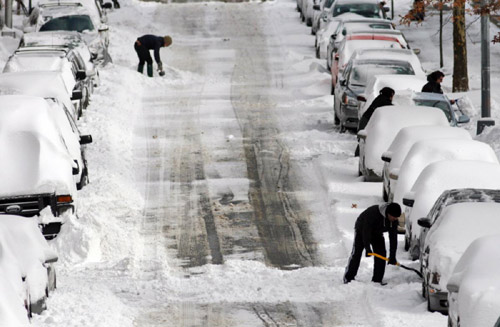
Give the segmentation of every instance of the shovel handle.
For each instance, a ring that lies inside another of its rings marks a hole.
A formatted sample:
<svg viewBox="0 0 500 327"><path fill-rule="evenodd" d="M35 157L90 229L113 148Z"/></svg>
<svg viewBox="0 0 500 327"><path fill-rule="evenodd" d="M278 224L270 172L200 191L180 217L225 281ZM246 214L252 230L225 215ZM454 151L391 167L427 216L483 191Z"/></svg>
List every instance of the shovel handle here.
<svg viewBox="0 0 500 327"><path fill-rule="evenodd" d="M368 253L368 255L377 257L378 258L384 260L388 262L389 260L388 258L376 253ZM395 265L397 266L401 266L400 265L397 261Z"/></svg>

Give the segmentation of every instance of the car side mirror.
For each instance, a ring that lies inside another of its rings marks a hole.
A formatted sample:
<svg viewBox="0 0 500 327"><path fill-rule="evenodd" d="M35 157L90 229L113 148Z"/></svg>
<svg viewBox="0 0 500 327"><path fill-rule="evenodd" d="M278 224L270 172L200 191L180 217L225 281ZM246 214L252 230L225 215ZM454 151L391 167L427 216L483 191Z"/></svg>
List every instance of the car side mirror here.
<svg viewBox="0 0 500 327"><path fill-rule="evenodd" d="M421 52L421 50L419 49L412 49L413 52L417 55L419 55Z"/></svg>
<svg viewBox="0 0 500 327"><path fill-rule="evenodd" d="M109 29L108 25L103 24L99 26L98 31L101 32L105 32L109 30Z"/></svg>
<svg viewBox="0 0 500 327"><path fill-rule="evenodd" d="M71 98L71 100L79 100L83 98L83 92L80 90L73 90Z"/></svg>
<svg viewBox="0 0 500 327"><path fill-rule="evenodd" d="M319 11L320 9L321 11L320 5L313 5L313 10Z"/></svg>
<svg viewBox="0 0 500 327"><path fill-rule="evenodd" d="M345 28L342 30L342 35L345 36L347 35L347 32Z"/></svg>
<svg viewBox="0 0 500 327"><path fill-rule="evenodd" d="M387 151L382 154L381 159L385 162L389 163L392 159L392 153L391 151Z"/></svg>
<svg viewBox="0 0 500 327"><path fill-rule="evenodd" d="M79 143L82 145L87 144L89 144L93 142L92 136L90 135L82 135L81 134L80 139Z"/></svg>
<svg viewBox="0 0 500 327"><path fill-rule="evenodd" d="M77 167L73 166L72 170L72 174L74 175L78 175L80 171L79 165L77 160L74 160L74 162L76 166Z"/></svg>
<svg viewBox="0 0 500 327"><path fill-rule="evenodd" d="M469 116L465 114L464 114L459 117L458 122L460 124L468 123L470 120Z"/></svg>
<svg viewBox="0 0 500 327"><path fill-rule="evenodd" d="M357 136L360 140L361 139L365 140L367 135L367 134L366 130L362 129L364 130L358 131Z"/></svg>
<svg viewBox="0 0 500 327"><path fill-rule="evenodd" d="M335 55L334 61L335 59L335 61L339 61L339 55Z"/></svg>
<svg viewBox="0 0 500 327"><path fill-rule="evenodd" d="M430 228L432 226L431 223L430 219L426 217L418 219L418 221L417 221L419 226L426 228Z"/></svg>
<svg viewBox="0 0 500 327"><path fill-rule="evenodd" d="M84 80L87 76L86 72L82 70L80 70L76 72L76 78L79 80Z"/></svg>
<svg viewBox="0 0 500 327"><path fill-rule="evenodd" d="M336 38L336 34L332 34L330 37L330 43L334 43Z"/></svg>
<svg viewBox="0 0 500 327"><path fill-rule="evenodd" d="M345 79L341 79L343 80L340 80L340 85L342 86L346 86L347 85L347 81Z"/></svg>
<svg viewBox="0 0 500 327"><path fill-rule="evenodd" d="M111 2L107 2L103 4L102 7L104 9L112 9L113 6Z"/></svg>

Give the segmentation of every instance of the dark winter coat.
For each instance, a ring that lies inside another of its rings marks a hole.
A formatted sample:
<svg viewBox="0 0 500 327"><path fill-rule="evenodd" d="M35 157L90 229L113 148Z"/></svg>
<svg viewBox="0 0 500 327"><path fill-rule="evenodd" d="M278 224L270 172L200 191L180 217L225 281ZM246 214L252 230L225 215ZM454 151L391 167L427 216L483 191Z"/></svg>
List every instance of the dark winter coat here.
<svg viewBox="0 0 500 327"><path fill-rule="evenodd" d="M136 39L140 42L140 46L144 47L149 50L154 50L154 56L155 60L157 63L161 63L160 54L160 48L164 46L164 37L160 36L150 35L144 35Z"/></svg>
<svg viewBox="0 0 500 327"><path fill-rule="evenodd" d="M389 97L385 95L381 94L376 97L368 108L364 113L361 118L358 125L358 131L362 130L365 128L374 112L376 109L383 106L392 105L392 101L390 97Z"/></svg>
<svg viewBox="0 0 500 327"><path fill-rule="evenodd" d="M440 83L434 81L430 81L424 85L422 89L422 92L432 93L436 93L443 94L443 91Z"/></svg>
<svg viewBox="0 0 500 327"><path fill-rule="evenodd" d="M391 222L387 217L385 212L388 204L384 204L380 205L374 205L363 211L357 219L355 225L355 229L357 233L361 233L365 249L369 248L371 243L372 237L379 236L383 236L383 232L388 232L389 236L390 250L390 257L394 258L396 257L397 243L397 233L398 221Z"/></svg>

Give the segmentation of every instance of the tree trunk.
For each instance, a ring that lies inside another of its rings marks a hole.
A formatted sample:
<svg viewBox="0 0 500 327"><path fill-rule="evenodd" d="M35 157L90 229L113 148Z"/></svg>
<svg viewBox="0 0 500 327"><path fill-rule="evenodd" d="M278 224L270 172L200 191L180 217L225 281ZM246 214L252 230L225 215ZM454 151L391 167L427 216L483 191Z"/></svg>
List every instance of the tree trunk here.
<svg viewBox="0 0 500 327"><path fill-rule="evenodd" d="M465 0L454 0L453 13L453 42L454 56L453 79L453 92L464 92L469 90L468 81L467 56L466 39L465 10Z"/></svg>

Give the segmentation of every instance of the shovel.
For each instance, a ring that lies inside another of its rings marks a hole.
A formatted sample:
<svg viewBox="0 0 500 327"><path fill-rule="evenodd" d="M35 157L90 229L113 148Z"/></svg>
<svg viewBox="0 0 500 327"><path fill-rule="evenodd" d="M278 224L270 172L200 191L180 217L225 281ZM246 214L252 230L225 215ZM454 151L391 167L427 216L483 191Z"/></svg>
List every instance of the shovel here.
<svg viewBox="0 0 500 327"><path fill-rule="evenodd" d="M421 278L423 278L423 276L420 271L417 270L403 265L398 262L394 265L401 267L401 268L409 270L415 272ZM387 261L389 261L389 259L381 255L374 253L368 253L368 255L377 257L378 258Z"/></svg>

